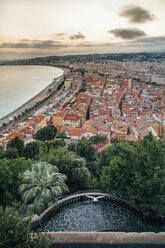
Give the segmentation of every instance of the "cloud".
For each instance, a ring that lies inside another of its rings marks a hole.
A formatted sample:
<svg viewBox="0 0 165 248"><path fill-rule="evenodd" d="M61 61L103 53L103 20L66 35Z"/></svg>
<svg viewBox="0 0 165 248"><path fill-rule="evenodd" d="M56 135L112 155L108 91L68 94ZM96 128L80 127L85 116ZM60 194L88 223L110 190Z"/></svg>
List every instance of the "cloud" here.
<svg viewBox="0 0 165 248"><path fill-rule="evenodd" d="M74 47L80 47L85 48L83 47L87 48L90 47L88 48L95 47L103 47L111 45L113 43L101 42L80 42L76 44L75 43Z"/></svg>
<svg viewBox="0 0 165 248"><path fill-rule="evenodd" d="M113 34L117 37L119 37L125 40L131 40L136 38L140 36L146 36L146 34L143 30L136 28L119 28L117 29L109 30L108 33L112 33Z"/></svg>
<svg viewBox="0 0 165 248"><path fill-rule="evenodd" d="M16 48L20 49L25 48L23 49L28 48L44 49L57 48L68 47L68 44L62 43L61 41L47 40L31 40L23 39L21 40L19 41L21 42L13 43L5 42L0 45L0 48Z"/></svg>
<svg viewBox="0 0 165 248"><path fill-rule="evenodd" d="M16 43L4 43L0 44L0 52L1 58L5 59L26 58L44 56L58 55L77 54L105 53L140 52L156 52L165 51L165 36L152 37L146 36L140 36L135 39L128 39L130 40L124 39L123 41L115 42L93 42L80 40L74 41L71 40L67 42L58 41L54 40L32 40L24 39L23 38L24 42L20 41Z"/></svg>
<svg viewBox="0 0 165 248"><path fill-rule="evenodd" d="M55 36L61 37L62 35L62 37L67 35L67 33L63 33L65 32L61 33L63 32L59 33L56 33Z"/></svg>
<svg viewBox="0 0 165 248"><path fill-rule="evenodd" d="M78 34L74 34L70 36L71 41L72 40L83 39L87 38L80 32L76 33Z"/></svg>
<svg viewBox="0 0 165 248"><path fill-rule="evenodd" d="M74 34L62 32L61 33L57 33L53 35L52 34L52 38L56 39L57 40L77 40L84 39L86 38L84 34L80 32L78 32Z"/></svg>
<svg viewBox="0 0 165 248"><path fill-rule="evenodd" d="M147 46L164 46L165 48L165 36L160 36L156 37L151 37L141 38L134 41L134 42L136 45Z"/></svg>
<svg viewBox="0 0 165 248"><path fill-rule="evenodd" d="M120 16L128 18L128 20L129 22L134 24L139 23L144 23L149 21L153 21L155 18L156 17L149 12L149 11L144 9L139 6L130 5L125 7L124 7L122 11L120 12Z"/></svg>

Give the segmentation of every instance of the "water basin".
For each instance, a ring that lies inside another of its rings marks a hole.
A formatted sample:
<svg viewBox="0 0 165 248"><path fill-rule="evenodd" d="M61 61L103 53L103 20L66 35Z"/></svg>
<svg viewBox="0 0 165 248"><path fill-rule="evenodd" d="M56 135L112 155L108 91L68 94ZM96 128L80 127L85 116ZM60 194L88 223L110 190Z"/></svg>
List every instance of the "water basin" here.
<svg viewBox="0 0 165 248"><path fill-rule="evenodd" d="M136 232L165 232L165 226L152 225L144 221L138 217L131 211L121 206L114 202L104 201L100 199L99 201L95 202L91 200L79 201L81 202L75 202L65 206L61 209L55 214L51 218L44 222L40 230L46 232L84 232L101 231Z"/></svg>

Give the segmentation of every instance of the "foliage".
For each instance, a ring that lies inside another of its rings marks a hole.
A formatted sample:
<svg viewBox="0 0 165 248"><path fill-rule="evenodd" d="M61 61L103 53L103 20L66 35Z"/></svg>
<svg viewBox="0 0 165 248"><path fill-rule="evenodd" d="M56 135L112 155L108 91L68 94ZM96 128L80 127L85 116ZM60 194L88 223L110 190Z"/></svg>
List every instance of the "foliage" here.
<svg viewBox="0 0 165 248"><path fill-rule="evenodd" d="M97 154L97 150L93 145L93 143L88 139L84 138L80 140L79 140L77 144L76 151L78 155L85 158L87 163L86 166L89 170L91 174L91 176L95 176L97 175L96 170L97 166L96 168Z"/></svg>
<svg viewBox="0 0 165 248"><path fill-rule="evenodd" d="M11 203L14 199L13 198L13 180L13 176L12 172L9 167L7 159L5 159L0 161L0 203L2 206L6 206L6 205Z"/></svg>
<svg viewBox="0 0 165 248"><path fill-rule="evenodd" d="M99 158L104 165L103 166L102 174L101 179L101 184L104 189L105 190L109 192L115 192L115 194L124 196L124 197L131 193L132 188L135 178L134 172L136 168L136 161L137 153L136 146L131 145L129 142L123 141L124 142L114 144L113 146L108 148L105 150L103 158ZM105 152L108 153L109 161L108 161L107 157L104 161L105 156ZM107 162L108 164L105 163Z"/></svg>
<svg viewBox="0 0 165 248"><path fill-rule="evenodd" d="M93 135L90 139L91 143L92 141L94 145L95 143L98 148L100 144L101 145L106 144L108 140L106 136L96 135L94 137Z"/></svg>
<svg viewBox="0 0 165 248"><path fill-rule="evenodd" d="M3 157L7 157L5 158L12 160L18 157L18 155L19 157L18 152L16 148L7 148L4 155L6 155Z"/></svg>
<svg viewBox="0 0 165 248"><path fill-rule="evenodd" d="M68 146L68 150L74 152L76 152L76 144L74 143L70 143Z"/></svg>
<svg viewBox="0 0 165 248"><path fill-rule="evenodd" d="M57 138L67 138L67 133L66 135L65 131L62 132L57 134L56 137Z"/></svg>
<svg viewBox="0 0 165 248"><path fill-rule="evenodd" d="M49 141L45 142L46 147L47 145L48 151L52 149L57 149L59 147L64 147L66 144L64 140L51 140L53 141Z"/></svg>
<svg viewBox="0 0 165 248"><path fill-rule="evenodd" d="M27 160L23 157L20 157L10 162L9 167L10 165L10 171L12 171L13 177L13 186L14 184L13 190L13 194L14 200L20 201L21 200L19 192L18 193L19 188L23 181L23 174L26 170L31 169L32 164L31 160Z"/></svg>
<svg viewBox="0 0 165 248"><path fill-rule="evenodd" d="M66 182L72 192L78 190L87 188L89 183L90 175L89 171L86 167L86 162L84 158L82 158L75 153L67 150L68 149L62 148L57 148L59 149L52 150L46 155L42 156L42 161L46 161L49 163L58 167L59 171L67 176L67 180Z"/></svg>
<svg viewBox="0 0 165 248"><path fill-rule="evenodd" d="M53 125L49 125L49 126L39 129L36 134L36 139L42 141L51 140L55 138L57 131L56 127Z"/></svg>
<svg viewBox="0 0 165 248"><path fill-rule="evenodd" d="M36 160L38 159L39 153L40 149L39 151L40 144L39 142L33 141L34 142L27 143L25 147L25 156L28 160L28 158Z"/></svg>
<svg viewBox="0 0 165 248"><path fill-rule="evenodd" d="M5 152L3 146L0 145L0 159L6 158L5 157Z"/></svg>
<svg viewBox="0 0 165 248"><path fill-rule="evenodd" d="M98 162L98 171L102 173L100 179L100 183L102 186L102 188L108 192L114 192L119 195L123 197L131 197L139 207L145 210L150 212L159 214L163 214L165 210L165 179L165 142L162 140L157 140L150 134L140 141L140 143L124 141L119 142L114 144L110 147L106 148L100 155Z"/></svg>
<svg viewBox="0 0 165 248"><path fill-rule="evenodd" d="M15 137L15 138L10 140L7 145L7 149L11 148L11 149L15 148L16 149L18 154L20 157L24 155L24 141L19 138L20 137Z"/></svg>
<svg viewBox="0 0 165 248"><path fill-rule="evenodd" d="M47 208L51 205L55 203L57 203L57 198L68 191L68 189L65 183L66 177L66 176L58 172L58 171L57 167L53 166L50 164L43 162L44 163L33 164L31 170L28 170L24 172L24 176L23 180L24 182L25 183L20 186L19 190L22 196L25 205L28 205L28 209L33 213L37 213L40 214Z"/></svg>
<svg viewBox="0 0 165 248"><path fill-rule="evenodd" d="M11 205L13 201L18 201L20 200L20 196L18 193L18 189L22 182L22 174L23 172L31 167L31 161L24 160L26 159L22 157L11 161L9 161L6 159L0 160L0 204L5 207L7 205Z"/></svg>
<svg viewBox="0 0 165 248"><path fill-rule="evenodd" d="M150 134L142 140L138 149L138 166L136 172L136 180L134 198L137 204L142 208L152 212L157 213L164 214L165 210L165 153L165 141L161 140L157 140Z"/></svg>
<svg viewBox="0 0 165 248"><path fill-rule="evenodd" d="M30 226L30 219L23 219L14 208L8 207L4 210L0 206L0 247L3 248L49 248L51 243L51 240L49 236L44 234L45 235L34 233L36 234L32 233Z"/></svg>

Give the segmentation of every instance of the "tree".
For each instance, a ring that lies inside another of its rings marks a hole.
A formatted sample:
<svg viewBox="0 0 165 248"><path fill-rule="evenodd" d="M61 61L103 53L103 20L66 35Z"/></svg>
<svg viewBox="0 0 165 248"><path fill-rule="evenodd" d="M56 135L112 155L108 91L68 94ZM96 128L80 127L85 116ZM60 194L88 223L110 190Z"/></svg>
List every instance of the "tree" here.
<svg viewBox="0 0 165 248"><path fill-rule="evenodd" d="M77 144L77 154L82 157L83 157L88 161L90 162L96 160L97 156L97 150L93 145L94 143L89 139L84 138L80 140L79 140Z"/></svg>
<svg viewBox="0 0 165 248"><path fill-rule="evenodd" d="M102 188L108 192L114 193L119 195L123 197L131 197L137 205L142 209L149 212L159 214L164 214L165 208L165 179L165 142L162 140L158 140L149 134L139 143L134 142L122 141L119 143L115 143L110 147L104 150L100 155L98 162L98 170L101 174L100 181Z"/></svg>
<svg viewBox="0 0 165 248"><path fill-rule="evenodd" d="M97 176L96 170L97 168L96 164L97 158L97 150L94 146L92 141L91 143L91 140L84 138L80 140L79 140L77 144L76 151L78 155L85 158L87 163L86 166L89 170L91 174L91 176Z"/></svg>
<svg viewBox="0 0 165 248"><path fill-rule="evenodd" d="M19 157L18 152L16 148L7 148L5 152L5 157L8 159L12 160L18 157L18 155Z"/></svg>
<svg viewBox="0 0 165 248"><path fill-rule="evenodd" d="M57 138L67 138L67 133L66 135L65 131L62 132L57 134L56 137Z"/></svg>
<svg viewBox="0 0 165 248"><path fill-rule="evenodd" d="M19 186L22 184L22 173L26 170L30 168L31 168L31 162L29 159L28 161L23 157L19 158L18 158L11 161L6 159L0 160L0 203L4 208L6 205L10 205L15 201L20 201L20 196L18 193Z"/></svg>
<svg viewBox="0 0 165 248"><path fill-rule="evenodd" d="M36 139L39 140L43 141L50 140L54 139L56 135L57 131L56 127L53 125L49 125L49 126L42 128L41 129L37 131L36 135Z"/></svg>
<svg viewBox="0 0 165 248"><path fill-rule="evenodd" d="M19 214L14 208L8 207L4 210L0 206L0 247L3 248L49 248L51 243L51 239L46 234L36 233L35 234L31 231L30 224L30 219L23 219Z"/></svg>
<svg viewBox="0 0 165 248"><path fill-rule="evenodd" d="M13 174L8 165L8 163L7 159L3 159L5 160L0 160L0 206L1 204L4 208L7 205L11 204L11 203L13 200L13 193L12 195L14 182L13 179Z"/></svg>
<svg viewBox="0 0 165 248"><path fill-rule="evenodd" d="M109 149L106 149L106 155L109 150L112 150L108 157L109 157L109 161L105 159L104 160L105 156L104 156L103 165L104 163L101 178L101 184L104 190L108 192L114 192L118 195L124 197L132 196L132 190L135 179L136 164L137 156L137 151L136 146L131 145L131 143L127 141L122 141L124 142L117 143L112 146L114 147L109 147Z"/></svg>
<svg viewBox="0 0 165 248"><path fill-rule="evenodd" d="M90 138L90 141L92 141L94 145L95 143L98 148L100 144L101 145L106 144L108 140L106 136L97 135L93 136Z"/></svg>
<svg viewBox="0 0 165 248"><path fill-rule="evenodd" d="M76 144L74 143L70 143L68 146L68 150L74 152L76 152Z"/></svg>
<svg viewBox="0 0 165 248"><path fill-rule="evenodd" d="M87 188L89 184L90 174L87 168L86 167L86 159L82 158L75 153L67 150L68 149L62 148L57 148L59 149L52 150L41 158L42 161L46 161L49 163L58 167L59 171L67 176L67 180L66 182L69 187L70 191L74 192L74 191Z"/></svg>
<svg viewBox="0 0 165 248"><path fill-rule="evenodd" d="M57 149L59 147L64 147L66 144L64 140L53 140L45 142L45 144L48 149L48 151L52 148L53 149Z"/></svg>
<svg viewBox="0 0 165 248"><path fill-rule="evenodd" d="M28 158L32 159L37 160L39 155L39 150L40 152L39 147L40 146L39 142L37 142L33 141L35 142L31 142L27 144L26 143L25 150L25 156L28 160Z"/></svg>
<svg viewBox="0 0 165 248"><path fill-rule="evenodd" d="M66 176L58 172L58 171L57 167L53 166L52 165L45 162L40 162L42 163L34 164L32 165L32 169L24 172L24 176L23 180L24 182L25 183L20 186L19 190L22 196L22 198L24 202L28 207L31 212L40 214L47 208L51 205L57 203L57 198L68 191L68 189L65 183L66 177Z"/></svg>
<svg viewBox="0 0 165 248"><path fill-rule="evenodd" d="M21 200L19 192L19 188L23 181L23 174L26 170L31 169L32 164L31 160L27 160L23 157L22 157L12 160L9 164L9 168L11 172L12 170L14 186L13 188L12 195L15 201L16 199L17 203L18 201L22 201Z"/></svg>
<svg viewBox="0 0 165 248"><path fill-rule="evenodd" d="M136 202L141 208L154 213L164 214L165 210L165 172L165 141L161 140L157 140L151 133L140 142L140 146L138 148L138 164L136 172L136 179L134 187L135 188L134 197Z"/></svg>
<svg viewBox="0 0 165 248"><path fill-rule="evenodd" d="M20 137L15 137L15 138L10 140L7 145L7 149L11 148L11 149L15 148L16 149L18 154L20 157L24 155L24 141L19 138Z"/></svg>
<svg viewBox="0 0 165 248"><path fill-rule="evenodd" d="M0 145L0 159L6 158L5 157L5 152L3 146Z"/></svg>

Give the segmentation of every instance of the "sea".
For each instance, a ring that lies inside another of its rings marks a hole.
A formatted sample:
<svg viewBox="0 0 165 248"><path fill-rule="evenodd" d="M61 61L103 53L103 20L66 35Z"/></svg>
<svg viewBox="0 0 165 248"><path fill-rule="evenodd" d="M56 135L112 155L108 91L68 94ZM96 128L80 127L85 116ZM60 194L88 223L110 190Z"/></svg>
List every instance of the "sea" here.
<svg viewBox="0 0 165 248"><path fill-rule="evenodd" d="M54 78L60 77L63 73L63 70L55 67L45 66L33 66L30 65L26 66L0 66L0 119L6 115L10 113L28 101L40 92L46 87L53 82Z"/></svg>

